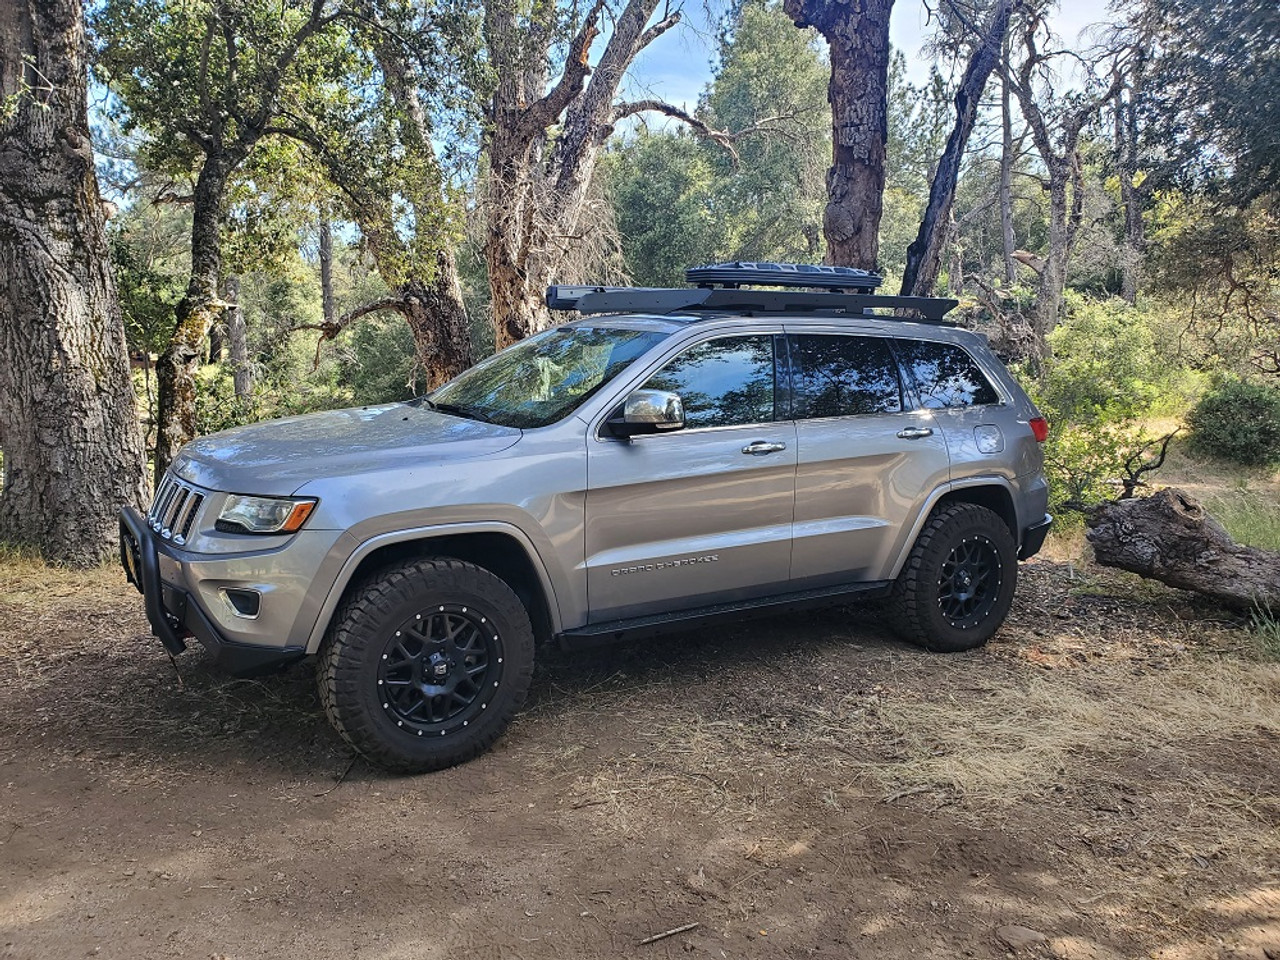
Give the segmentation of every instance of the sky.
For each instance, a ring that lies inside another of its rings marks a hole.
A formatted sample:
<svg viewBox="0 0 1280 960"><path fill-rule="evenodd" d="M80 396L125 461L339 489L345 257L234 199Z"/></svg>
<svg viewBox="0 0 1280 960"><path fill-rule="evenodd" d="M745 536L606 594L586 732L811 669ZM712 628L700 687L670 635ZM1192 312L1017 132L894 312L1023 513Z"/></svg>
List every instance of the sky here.
<svg viewBox="0 0 1280 960"><path fill-rule="evenodd" d="M680 25L656 41L635 60L629 80L628 96L644 95L658 97L680 106L693 107L711 75L710 61L715 45L715 30L707 6L716 0L694 0L683 8L684 18ZM927 23L924 3L919 0L897 0L890 21L891 41L907 58L909 79L916 84L927 78L930 63L920 52L932 29ZM1108 20L1107 0L1062 0L1050 20L1054 31L1073 46L1082 28Z"/></svg>

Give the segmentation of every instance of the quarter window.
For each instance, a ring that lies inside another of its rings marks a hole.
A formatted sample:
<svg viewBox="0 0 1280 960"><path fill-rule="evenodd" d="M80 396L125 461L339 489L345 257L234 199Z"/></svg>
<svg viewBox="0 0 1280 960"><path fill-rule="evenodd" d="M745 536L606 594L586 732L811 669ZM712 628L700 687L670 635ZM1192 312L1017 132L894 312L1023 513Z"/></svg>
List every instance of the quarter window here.
<svg viewBox="0 0 1280 960"><path fill-rule="evenodd" d="M688 349L671 361L645 384L645 388L678 393L683 401L687 428L714 427L766 422L774 420L775 388L774 338L771 334L721 338L698 344Z"/></svg>
<svg viewBox="0 0 1280 960"><path fill-rule="evenodd" d="M913 377L922 407L937 409L999 403L999 396L971 356L960 347L936 342L899 340L895 345L903 364Z"/></svg>
<svg viewBox="0 0 1280 960"><path fill-rule="evenodd" d="M897 365L886 340L880 338L833 335L801 335L794 338L792 360L796 374L793 401L794 417L800 419L897 412L902 410L902 397Z"/></svg>

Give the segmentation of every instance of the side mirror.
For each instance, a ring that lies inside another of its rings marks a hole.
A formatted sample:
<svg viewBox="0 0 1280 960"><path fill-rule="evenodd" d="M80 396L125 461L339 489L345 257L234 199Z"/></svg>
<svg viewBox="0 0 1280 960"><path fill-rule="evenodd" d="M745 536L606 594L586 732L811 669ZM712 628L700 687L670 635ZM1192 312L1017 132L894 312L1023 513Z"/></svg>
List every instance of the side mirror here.
<svg viewBox="0 0 1280 960"><path fill-rule="evenodd" d="M682 429L685 424L683 403L679 395L671 392L652 390L638 390L631 393L623 403L620 416L614 416L607 422L614 435L626 437Z"/></svg>

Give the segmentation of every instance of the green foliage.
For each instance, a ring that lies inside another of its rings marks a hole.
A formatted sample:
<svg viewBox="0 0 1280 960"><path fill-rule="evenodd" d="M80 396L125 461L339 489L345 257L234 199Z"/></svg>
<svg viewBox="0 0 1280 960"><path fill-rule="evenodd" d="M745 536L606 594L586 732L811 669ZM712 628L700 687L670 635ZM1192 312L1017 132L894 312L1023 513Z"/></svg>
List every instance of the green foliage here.
<svg viewBox="0 0 1280 960"><path fill-rule="evenodd" d="M1207 369L1224 369L1240 375L1256 372L1280 378L1280 194L1263 195L1245 207L1225 205L1202 198L1174 192L1159 193L1150 220L1152 295L1176 317L1177 335L1185 361Z"/></svg>
<svg viewBox="0 0 1280 960"><path fill-rule="evenodd" d="M272 5L246 0L109 0L90 7L90 25L98 47L94 66L99 78L117 95L124 131L149 134L145 156L150 167L178 172L190 171L204 154L229 149L238 164L261 136L261 128L275 117L279 102L293 103L307 96L310 89L340 81L345 73L349 51L348 35L339 17L329 17L299 43L300 32L312 12L311 0L286 0Z"/></svg>
<svg viewBox="0 0 1280 960"><path fill-rule="evenodd" d="M1094 300L1072 295L1068 297L1068 314L1050 337L1052 354L1028 389L1052 426L1045 448L1046 464L1054 510L1082 508L1117 496L1126 461L1152 438L1140 427L1140 421L1166 409L1168 395L1176 395L1181 371L1165 362L1157 349L1149 315L1116 299Z"/></svg>
<svg viewBox="0 0 1280 960"><path fill-rule="evenodd" d="M696 263L719 258L725 239L712 219L713 169L706 151L691 135L680 133L648 133L642 130L636 138L609 154L605 168L610 181L626 260L635 283L647 286L683 285L685 268Z"/></svg>
<svg viewBox="0 0 1280 960"><path fill-rule="evenodd" d="M1280 190L1280 82L1280 59L1274 52L1280 45L1280 15L1267 0L1145 0L1136 21L1144 48L1155 51L1155 60L1147 66L1146 117L1146 149L1149 159L1161 161L1156 169L1161 181L1226 188L1239 200L1246 201L1264 193Z"/></svg>
<svg viewBox="0 0 1280 960"><path fill-rule="evenodd" d="M1197 453L1245 465L1266 466L1280 463L1280 389L1249 382L1228 380L1208 392L1188 415L1192 449Z"/></svg>
<svg viewBox="0 0 1280 960"><path fill-rule="evenodd" d="M184 294L182 284L174 275L148 263L127 237L117 233L111 239L110 252L115 274L117 293L125 325L126 335L130 349L150 353L159 353L165 349L172 335L175 322L175 307Z"/></svg>
<svg viewBox="0 0 1280 960"><path fill-rule="evenodd" d="M1114 423L1133 420L1149 412L1160 396L1169 372L1157 353L1152 330L1141 312L1117 299L1094 300L1072 295L1068 300L1068 314L1048 339L1053 354L1045 363L1038 389L1042 402L1060 418L1077 424Z"/></svg>
<svg viewBox="0 0 1280 960"><path fill-rule="evenodd" d="M383 314L363 319L347 335L347 349L338 363L342 381L350 386L352 402L358 405L373 405L412 398L415 394L414 383L416 367L412 334L402 318Z"/></svg>

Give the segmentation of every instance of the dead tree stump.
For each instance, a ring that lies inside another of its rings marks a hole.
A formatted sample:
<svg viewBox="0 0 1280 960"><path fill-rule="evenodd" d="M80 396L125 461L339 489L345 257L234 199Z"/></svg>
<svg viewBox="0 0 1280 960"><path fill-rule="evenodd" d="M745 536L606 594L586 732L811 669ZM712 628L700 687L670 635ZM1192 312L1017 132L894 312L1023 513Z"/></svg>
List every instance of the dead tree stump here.
<svg viewBox="0 0 1280 960"><path fill-rule="evenodd" d="M1092 508L1087 515L1087 536L1099 564L1124 569L1178 588L1201 593L1231 607L1248 609L1259 603L1280 606L1280 554L1237 544L1199 502L1185 492L1170 487L1148 498L1119 500Z"/></svg>

